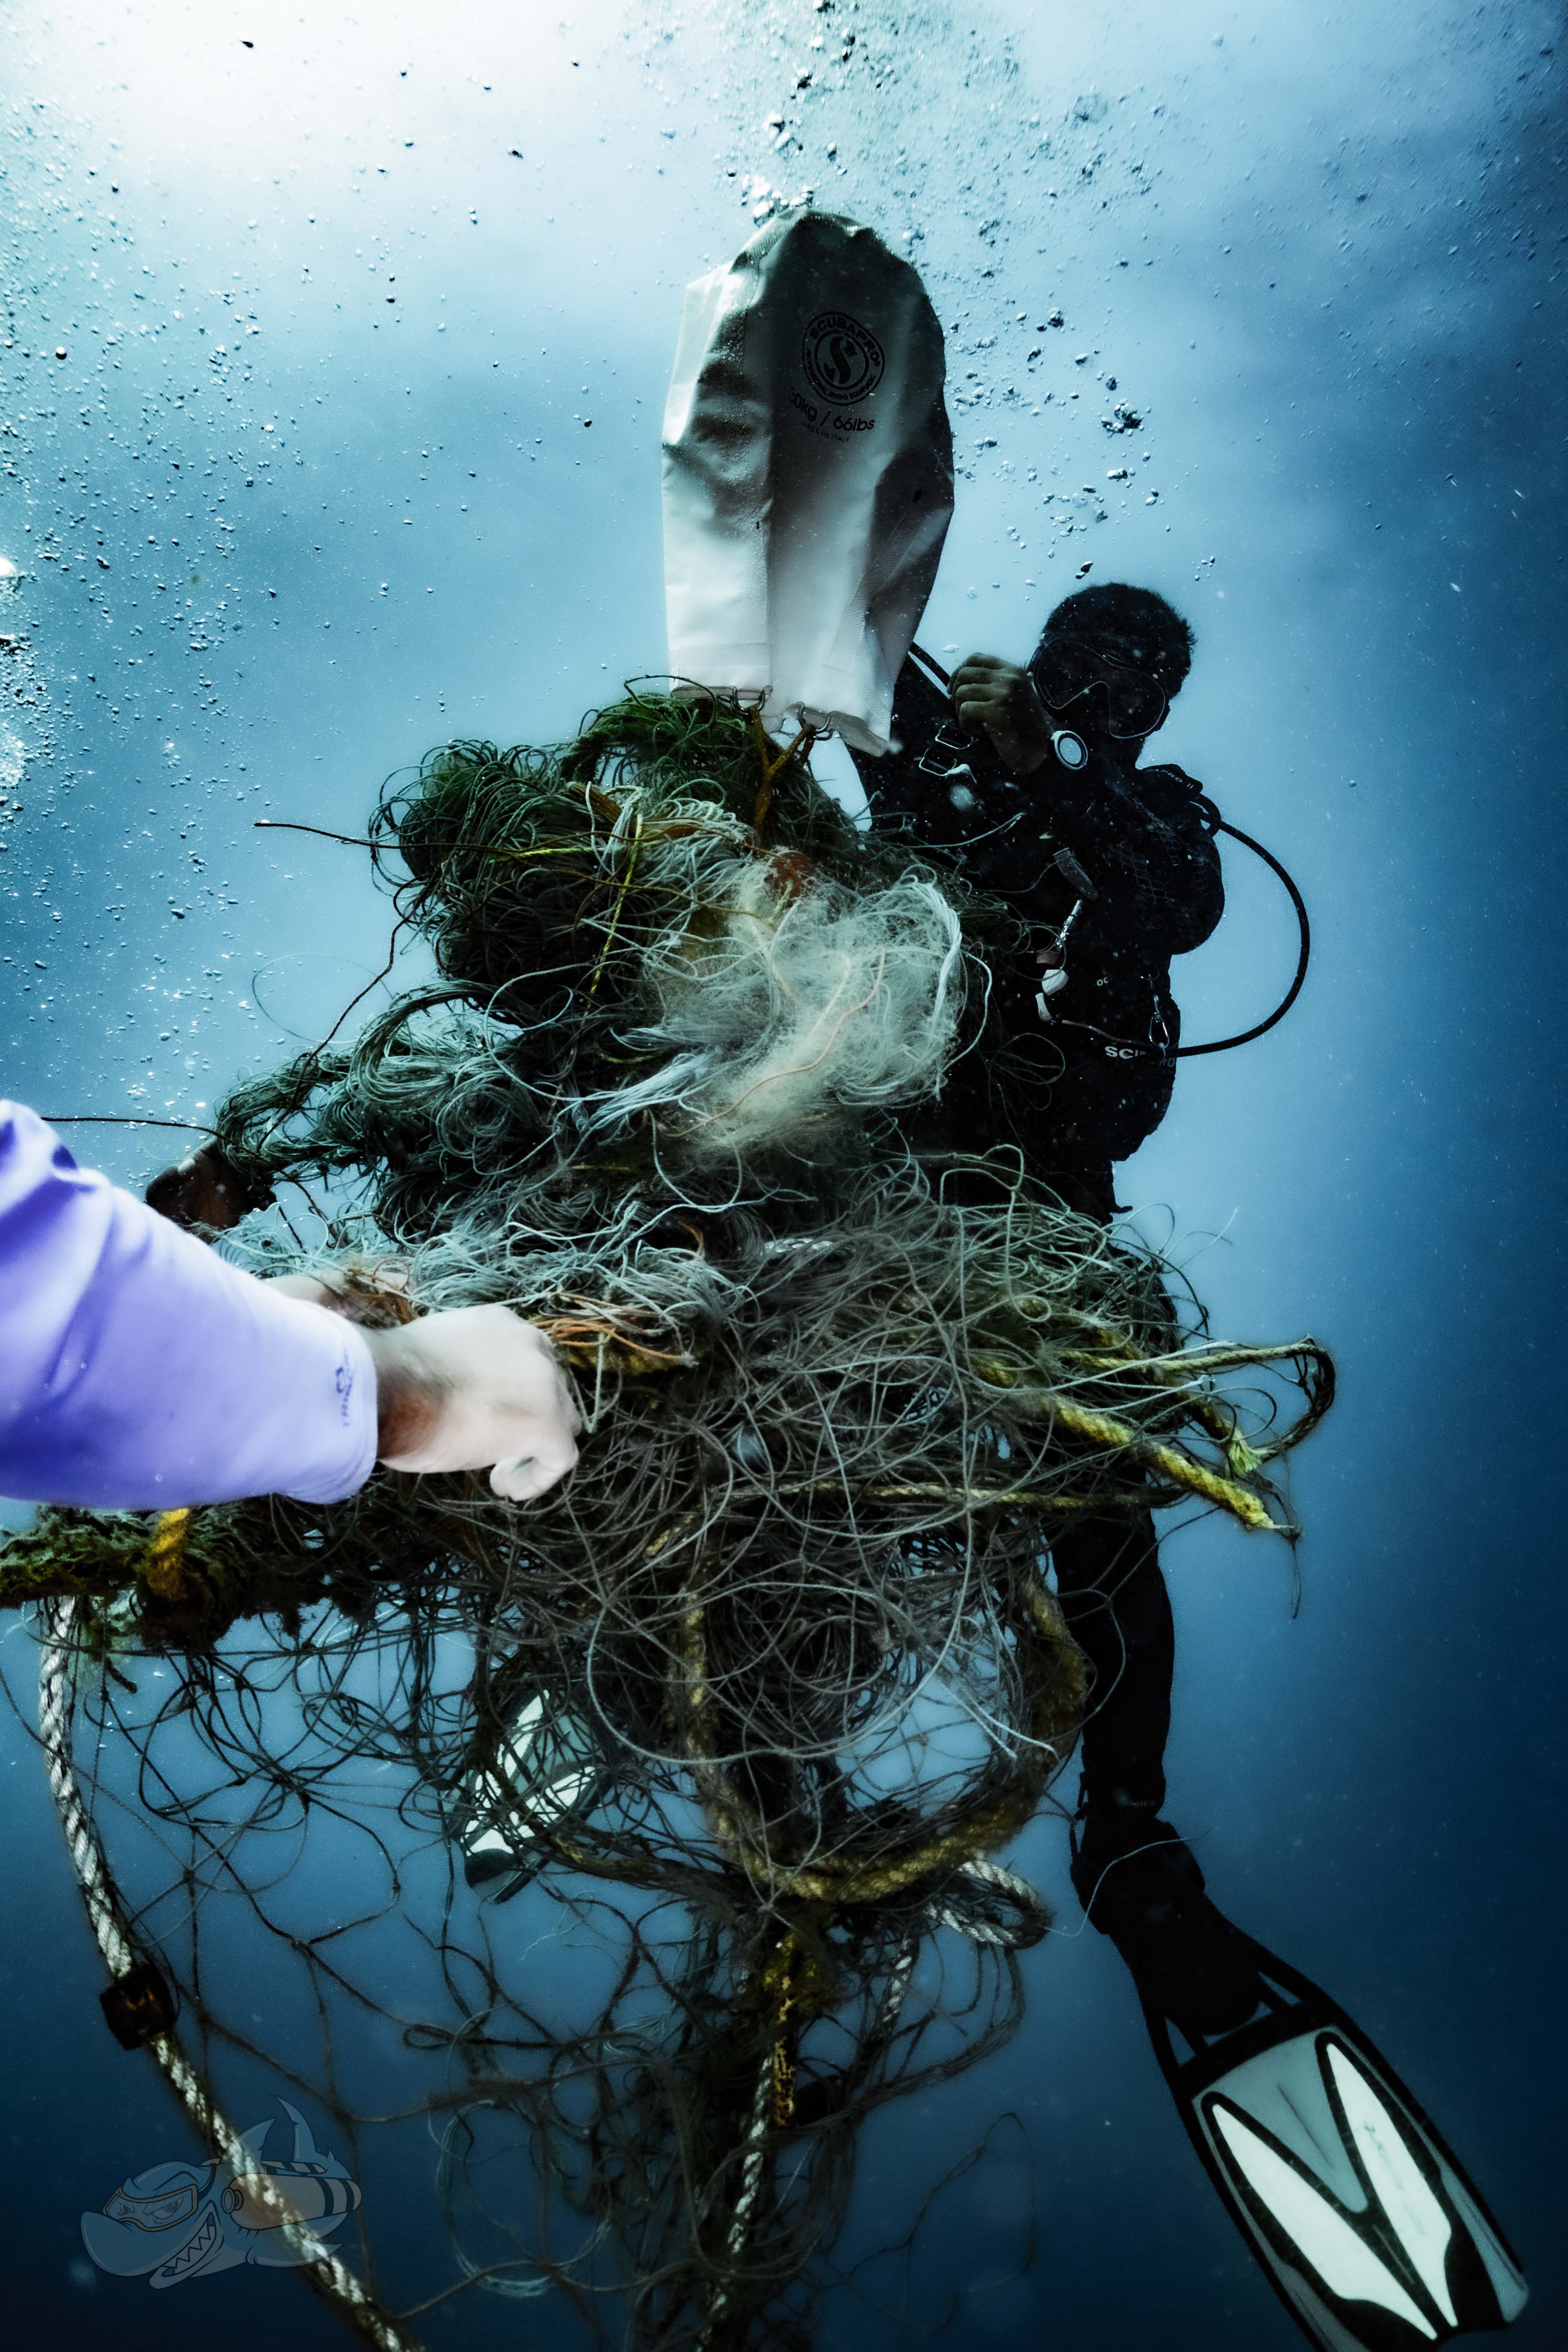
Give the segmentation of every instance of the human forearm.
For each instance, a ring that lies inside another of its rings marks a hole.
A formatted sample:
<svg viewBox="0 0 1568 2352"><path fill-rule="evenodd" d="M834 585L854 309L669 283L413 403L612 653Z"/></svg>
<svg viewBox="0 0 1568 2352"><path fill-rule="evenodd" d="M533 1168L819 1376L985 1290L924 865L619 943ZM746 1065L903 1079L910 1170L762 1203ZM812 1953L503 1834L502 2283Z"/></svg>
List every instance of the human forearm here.
<svg viewBox="0 0 1568 2352"><path fill-rule="evenodd" d="M0 1492L20 1498L124 1508L155 1508L279 1491L322 1502L351 1494L368 1474L377 1452L377 1375L363 1334L234 1267L100 1176L76 1168L58 1139L30 1110L0 1104Z"/></svg>
<svg viewBox="0 0 1568 2352"><path fill-rule="evenodd" d="M543 1494L575 1464L581 1413L552 1346L540 1329L499 1303L417 1315L404 1292L353 1277L330 1265L279 1279L273 1286L358 1322L375 1369L378 1458L393 1470L426 1475L489 1468L493 1491L509 1500L527 1502ZM374 1307L398 1296L404 1311L389 1328Z"/></svg>

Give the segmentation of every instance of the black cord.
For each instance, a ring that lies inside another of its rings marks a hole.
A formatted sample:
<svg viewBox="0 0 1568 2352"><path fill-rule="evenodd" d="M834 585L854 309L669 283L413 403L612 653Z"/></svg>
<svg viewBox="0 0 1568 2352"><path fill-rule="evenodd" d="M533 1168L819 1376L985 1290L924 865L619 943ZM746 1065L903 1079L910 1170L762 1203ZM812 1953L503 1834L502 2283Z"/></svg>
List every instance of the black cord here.
<svg viewBox="0 0 1568 2352"><path fill-rule="evenodd" d="M134 1115L52 1115L37 1114L50 1126L68 1124L124 1124L129 1126L166 1128L201 1133L216 1139L216 1132L211 1127L191 1122L157 1118Z"/></svg>
<svg viewBox="0 0 1568 2352"><path fill-rule="evenodd" d="M1284 998L1264 1020L1238 1034L1201 1045L1176 1047L1173 1058L1198 1056L1238 1046L1258 1038L1277 1024L1292 1007L1304 983L1310 957L1310 925L1306 906L1295 881L1280 861L1258 841L1219 817L1215 810L1214 830L1230 835L1254 852L1277 875L1289 894L1299 922L1300 944L1297 971Z"/></svg>
<svg viewBox="0 0 1568 2352"><path fill-rule="evenodd" d="M951 688L951 675L919 646L911 644L909 656L926 671L932 680L941 686L944 692Z"/></svg>
<svg viewBox="0 0 1568 2352"><path fill-rule="evenodd" d="M1275 873L1289 893L1298 919L1300 944L1297 971L1286 995L1266 1019L1239 1034L1201 1045L1177 1047L1172 1058L1194 1057L1230 1049L1251 1042L1275 1026L1293 1006L1304 983L1310 958L1310 925L1306 905L1294 880L1281 862L1258 841L1223 819L1211 801L1200 794L1200 804L1214 832L1224 833L1250 849ZM918 646L910 646L910 656L945 692L951 687L950 674Z"/></svg>

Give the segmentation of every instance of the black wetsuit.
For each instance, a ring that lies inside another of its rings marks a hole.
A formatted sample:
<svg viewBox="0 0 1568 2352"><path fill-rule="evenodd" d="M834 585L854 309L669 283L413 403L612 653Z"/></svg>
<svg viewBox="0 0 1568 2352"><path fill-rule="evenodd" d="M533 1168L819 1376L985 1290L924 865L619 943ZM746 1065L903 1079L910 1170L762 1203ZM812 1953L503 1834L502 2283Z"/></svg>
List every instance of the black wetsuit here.
<svg viewBox="0 0 1568 2352"><path fill-rule="evenodd" d="M900 750L879 761L855 754L879 832L899 833L1015 910L1027 943L994 960L987 1045L954 1064L936 1118L958 1144L977 1137L1018 1144L1029 1167L1073 1206L1106 1217L1112 1207L1111 1163L1129 1155L1159 1123L1170 1103L1181 1021L1169 987L1170 959L1206 940L1224 909L1212 815L1198 785L1174 766L1144 768L1096 753L1076 774L1053 761L1026 779L1014 781L988 748L959 735L948 699L910 662L900 677L892 722Z"/></svg>
<svg viewBox="0 0 1568 2352"><path fill-rule="evenodd" d="M1180 1023L1169 984L1170 959L1206 940L1223 913L1223 889L1211 816L1198 786L1177 767L1134 768L1131 759L1095 756L1076 774L1056 761L1016 782L987 747L960 734L949 700L910 662L899 678L892 732L901 749L880 761L855 754L878 831L900 834L1010 907L1022 920L1018 942L991 960L994 997L982 1045L955 1063L933 1118L921 1122L920 1143L971 1151L1010 1141L1069 1208L1108 1221L1113 1207L1112 1162L1129 1155L1158 1124L1171 1102ZM1163 1758L1169 1725L1174 1635L1152 1514L1085 1517L1052 1539L1052 1557L1065 1616L1092 1670L1094 1702L1083 1738L1084 1801L1091 1814L1154 1820L1164 1796ZM1049 971L1065 975L1053 988L1041 988Z"/></svg>

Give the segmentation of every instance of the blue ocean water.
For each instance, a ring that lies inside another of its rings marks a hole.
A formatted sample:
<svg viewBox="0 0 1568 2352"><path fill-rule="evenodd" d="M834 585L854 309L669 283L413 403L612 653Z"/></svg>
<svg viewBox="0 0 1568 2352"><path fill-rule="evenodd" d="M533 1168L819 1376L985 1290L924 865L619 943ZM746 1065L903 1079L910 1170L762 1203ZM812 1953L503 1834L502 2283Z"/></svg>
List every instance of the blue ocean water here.
<svg viewBox="0 0 1568 2352"><path fill-rule="evenodd" d="M0 1087L46 1112L201 1121L228 1083L317 1037L385 961L388 912L356 853L261 821L358 833L381 780L450 733L545 740L663 655L658 423L684 284L800 194L873 223L923 271L947 331L960 505L922 639L936 654L1026 653L1046 611L1083 576L1156 586L1193 619L1198 660L1159 745L1291 866L1311 907L1317 950L1301 1003L1264 1042L1184 1067L1170 1118L1119 1180L1152 1234L1172 1234L1220 1330L1323 1338L1340 1363L1341 1401L1295 1466L1302 1609L1285 1551L1206 1521L1165 1547L1179 1640L1169 1807L1226 1913L1334 1992L1433 2110L1521 2251L1533 2290L1512 2341L1545 2350L1566 2336L1560 2003L1563 1611L1556 1517L1563 1087L1562 19L1553 6L1031 8L852 4L519 11L102 9L14 0L5 12L0 284ZM870 2120L838 2266L903 2233L951 2165L984 2139L991 2153L937 2194L907 2263L877 2263L829 2298L823 2344L1045 2339L1105 2352L1289 2345L1294 2333L1201 2176L1157 2074L1127 1972L1076 1906L1059 1822L1041 1820L1010 1856L1058 1905L1058 1931L1027 1957L1028 2016L1005 2057ZM239 2271L156 2296L85 2262L78 2221L125 2176L194 2147L145 2058L122 2055L99 2018L100 1977L34 1744L8 1722L4 2156L13 2340L328 2345L339 2326L293 2280ZM1190 1040L1246 1025L1289 981L1295 936L1279 886L1229 849L1225 925L1175 975ZM397 2259L439 2248L428 2146L416 2137L365 2185L367 2224ZM470 2308L429 2341L586 2340L561 2303ZM138 1188L168 1154L145 1128L71 1128L79 1153ZM539 2000L566 1999L582 1954L544 1940ZM293 1995L258 1980L245 1992L263 2041ZM367 2031L355 2062L397 2084L398 2050ZM26 1697L27 1636L10 1625L0 1657Z"/></svg>

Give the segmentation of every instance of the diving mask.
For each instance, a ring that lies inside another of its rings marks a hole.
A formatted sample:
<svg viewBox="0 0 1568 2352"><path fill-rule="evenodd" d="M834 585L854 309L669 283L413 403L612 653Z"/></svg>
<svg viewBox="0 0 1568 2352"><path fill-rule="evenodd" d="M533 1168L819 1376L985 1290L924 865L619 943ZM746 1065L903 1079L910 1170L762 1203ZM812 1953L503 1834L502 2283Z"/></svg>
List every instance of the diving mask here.
<svg viewBox="0 0 1568 2352"><path fill-rule="evenodd" d="M1128 652L1123 656L1102 640L1047 634L1029 665L1029 672L1044 703L1053 715L1071 709L1100 685L1106 688L1110 732L1115 740L1141 739L1157 730L1169 709L1169 696L1154 676Z"/></svg>

